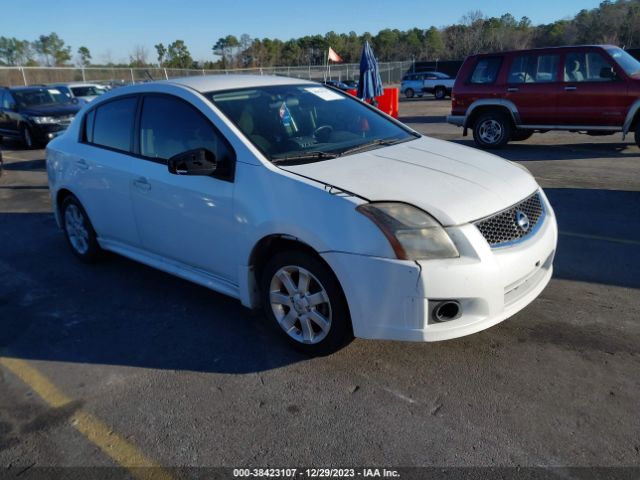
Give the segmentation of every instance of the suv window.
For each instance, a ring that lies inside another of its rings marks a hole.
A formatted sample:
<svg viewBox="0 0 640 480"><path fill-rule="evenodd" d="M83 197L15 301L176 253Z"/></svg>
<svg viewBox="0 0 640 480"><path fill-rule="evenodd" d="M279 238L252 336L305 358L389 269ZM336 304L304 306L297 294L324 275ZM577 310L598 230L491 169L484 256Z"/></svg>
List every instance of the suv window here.
<svg viewBox="0 0 640 480"><path fill-rule="evenodd" d="M536 83L553 82L557 80L557 72L559 60L559 55L531 54L533 55L523 55L515 57L512 63L509 74L508 83Z"/></svg>
<svg viewBox="0 0 640 480"><path fill-rule="evenodd" d="M205 116L187 103L179 99L166 96L147 96L144 100L140 124L140 153L144 156L166 160L177 154L199 148L205 148L214 153L215 157L219 160L230 156L230 149L220 134Z"/></svg>
<svg viewBox="0 0 640 480"><path fill-rule="evenodd" d="M573 52L566 54L564 69L564 80L568 82L605 82L615 80L610 76L601 76L602 70L611 71L611 66L602 54L595 52Z"/></svg>
<svg viewBox="0 0 640 480"><path fill-rule="evenodd" d="M131 136L137 101L137 97L128 97L120 99L114 100L101 105L95 109L95 114L92 143L106 147L124 151L130 151Z"/></svg>
<svg viewBox="0 0 640 480"><path fill-rule="evenodd" d="M470 83L477 84L491 84L496 81L502 60L502 57L488 57L479 59L469 80Z"/></svg>

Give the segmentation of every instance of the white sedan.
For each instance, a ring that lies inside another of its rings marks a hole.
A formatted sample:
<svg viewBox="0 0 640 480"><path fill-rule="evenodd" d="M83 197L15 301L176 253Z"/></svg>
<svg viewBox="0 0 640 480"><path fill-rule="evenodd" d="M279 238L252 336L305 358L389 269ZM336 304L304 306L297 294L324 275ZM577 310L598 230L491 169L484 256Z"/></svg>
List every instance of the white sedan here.
<svg viewBox="0 0 640 480"><path fill-rule="evenodd" d="M75 256L90 263L109 250L239 299L248 308L263 308L268 320L294 345L313 355L337 350L353 338L437 341L475 333L505 320L533 301L550 281L557 238L555 215L541 188L524 167L474 149L426 137L351 96L308 81L280 77L225 75L196 77L136 85L106 93L84 107L65 134L48 143L47 168L54 213Z"/></svg>

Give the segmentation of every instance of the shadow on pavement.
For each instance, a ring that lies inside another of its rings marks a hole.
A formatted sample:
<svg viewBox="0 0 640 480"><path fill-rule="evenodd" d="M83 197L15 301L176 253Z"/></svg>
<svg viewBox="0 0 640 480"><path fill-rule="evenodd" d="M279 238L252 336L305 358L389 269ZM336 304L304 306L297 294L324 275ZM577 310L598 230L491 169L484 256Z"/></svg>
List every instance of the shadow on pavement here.
<svg viewBox="0 0 640 480"><path fill-rule="evenodd" d="M292 350L264 320L261 313L255 313L245 308L236 300L116 255L107 255L103 261L95 265L80 264L70 252L51 214L20 214L0 213L0 315L0 354L28 359L135 366L149 368L238 373L258 372L301 361L307 358Z"/></svg>
<svg viewBox="0 0 640 480"><path fill-rule="evenodd" d="M36 160L24 160L16 161L9 163L5 162L3 168L6 171L42 171L46 170L46 164L44 159L38 159Z"/></svg>
<svg viewBox="0 0 640 480"><path fill-rule="evenodd" d="M556 144L551 143L547 144L541 143L535 144L512 142L500 149L487 151L512 161L539 161L562 160L581 160L593 158L597 159L606 158L637 158L639 153L632 140L628 142L592 143ZM471 136L467 139L451 141L467 146L477 148ZM542 142L543 138L534 134L533 139Z"/></svg>
<svg viewBox="0 0 640 480"><path fill-rule="evenodd" d="M29 359L135 366L148 368L233 373L260 372L307 360L284 343L259 313L250 312L233 299L116 255L109 255L98 265L83 265L70 252L51 214L20 214L0 213L0 346L0 354ZM640 288L640 192L569 189L546 189L558 217L561 232L555 266L558 278L636 288Z"/></svg>
<svg viewBox="0 0 640 480"><path fill-rule="evenodd" d="M554 263L555 277L574 280L635 288L640 288L640 192L588 189L562 188L547 188L545 191L556 213L560 232L558 248Z"/></svg>

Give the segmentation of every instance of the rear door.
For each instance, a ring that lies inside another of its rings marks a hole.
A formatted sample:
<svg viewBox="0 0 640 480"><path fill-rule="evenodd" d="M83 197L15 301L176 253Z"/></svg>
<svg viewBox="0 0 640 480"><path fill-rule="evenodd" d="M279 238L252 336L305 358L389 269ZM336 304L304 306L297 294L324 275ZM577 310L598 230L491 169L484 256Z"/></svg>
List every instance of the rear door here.
<svg viewBox="0 0 640 480"><path fill-rule="evenodd" d="M129 189L132 140L135 114L138 100L137 96L117 97L85 113L80 141L71 162L77 195L85 208L99 237L106 240L113 241L132 246L138 246L139 242L131 202Z"/></svg>
<svg viewBox="0 0 640 480"><path fill-rule="evenodd" d="M218 160L236 158L233 149L207 117L188 102L175 96L161 94L145 95L141 109L138 132L139 156L132 165L131 195L142 245L148 251L168 259L173 259L237 284L237 262L235 257L236 225L233 216L233 177L223 178L212 176L189 176L172 174L168 171L167 160L177 154L203 147L211 151Z"/></svg>
<svg viewBox="0 0 640 480"><path fill-rule="evenodd" d="M559 73L560 55L556 53L523 53L512 57L508 70L507 76L505 98L514 103L518 111L521 124L534 125L552 125L557 123L557 95L559 83Z"/></svg>
<svg viewBox="0 0 640 480"><path fill-rule="evenodd" d="M622 127L628 107L627 86L619 75L612 76L610 72L617 72L618 67L603 51L595 50L586 50L569 51L564 54L563 65L563 82L558 88L558 110L559 122L565 125Z"/></svg>

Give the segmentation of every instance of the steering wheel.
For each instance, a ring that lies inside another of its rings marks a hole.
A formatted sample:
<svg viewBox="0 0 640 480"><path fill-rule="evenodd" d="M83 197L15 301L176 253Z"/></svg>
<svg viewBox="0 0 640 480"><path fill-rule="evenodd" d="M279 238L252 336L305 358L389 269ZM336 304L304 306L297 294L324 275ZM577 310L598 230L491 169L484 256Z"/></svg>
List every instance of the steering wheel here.
<svg viewBox="0 0 640 480"><path fill-rule="evenodd" d="M316 139L323 143L328 141L329 137L329 136L333 131L333 126L329 125L324 124L326 125L321 125L314 130L313 135Z"/></svg>

